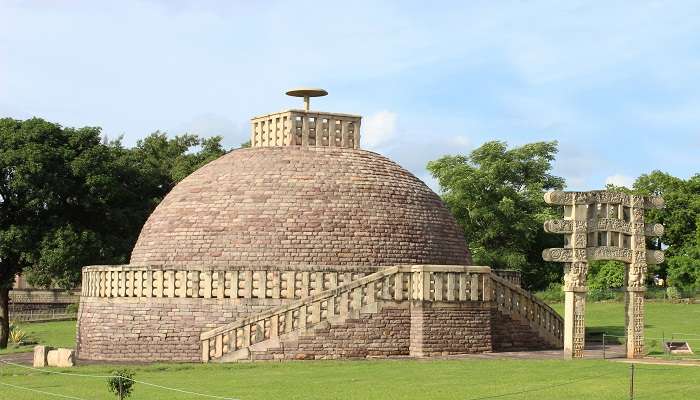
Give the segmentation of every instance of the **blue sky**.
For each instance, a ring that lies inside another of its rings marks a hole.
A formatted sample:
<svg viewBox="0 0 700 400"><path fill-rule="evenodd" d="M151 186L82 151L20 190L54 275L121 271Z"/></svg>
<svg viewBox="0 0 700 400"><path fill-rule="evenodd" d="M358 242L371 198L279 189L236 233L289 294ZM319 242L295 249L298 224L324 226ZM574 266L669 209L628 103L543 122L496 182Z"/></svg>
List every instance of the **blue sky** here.
<svg viewBox="0 0 700 400"><path fill-rule="evenodd" d="M286 89L299 86L324 87L331 95L311 102L314 109L363 114L363 146L390 157L436 188L425 169L425 163L444 154L466 153L486 141L497 139L516 145L539 140L559 140L561 149L553 171L566 178L570 190L597 189L609 182L628 184L637 176L657 168L684 178L700 171L700 2L533 2L423 2L395 1L312 2L56 1L0 1L0 117L28 118L34 115L69 126L100 126L111 139L122 134L127 145L157 129L173 133L222 134L227 147L247 141L249 117L300 105L299 100L282 95Z"/></svg>

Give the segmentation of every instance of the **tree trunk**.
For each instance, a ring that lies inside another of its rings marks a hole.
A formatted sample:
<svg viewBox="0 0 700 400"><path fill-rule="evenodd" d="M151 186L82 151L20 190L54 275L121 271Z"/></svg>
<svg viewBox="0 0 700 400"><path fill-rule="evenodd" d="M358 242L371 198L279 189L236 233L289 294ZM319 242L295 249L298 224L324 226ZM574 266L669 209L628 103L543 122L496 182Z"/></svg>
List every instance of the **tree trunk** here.
<svg viewBox="0 0 700 400"><path fill-rule="evenodd" d="M0 349L3 349L7 347L9 335L9 287L0 286Z"/></svg>

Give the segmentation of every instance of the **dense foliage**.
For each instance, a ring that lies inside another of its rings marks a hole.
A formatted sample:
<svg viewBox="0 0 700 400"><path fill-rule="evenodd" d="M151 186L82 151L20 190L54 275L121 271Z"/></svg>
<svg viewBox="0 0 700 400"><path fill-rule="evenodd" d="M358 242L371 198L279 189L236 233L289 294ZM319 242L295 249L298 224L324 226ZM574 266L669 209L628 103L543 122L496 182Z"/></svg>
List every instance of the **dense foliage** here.
<svg viewBox="0 0 700 400"><path fill-rule="evenodd" d="M667 206L661 210L650 211L648 217L650 221L662 223L665 227L665 231L660 241L651 244L659 248L664 248L666 255L666 262L661 266L660 273L667 276L669 285L675 286L685 295L691 295L700 290L700 174L696 174L686 180L681 179L660 171L655 171L641 176L634 182L634 191L643 194L654 194L663 196Z"/></svg>
<svg viewBox="0 0 700 400"><path fill-rule="evenodd" d="M428 164L428 168L440 185L444 199L462 227L476 263L494 267L521 270L526 288L544 290L547 297L560 297L561 264L542 262L541 252L544 248L562 246L557 236L543 233L542 222L547 218L561 218L561 210L545 205L542 194L548 190L564 188L564 179L551 175L551 163L557 152L557 142L539 142L509 149L505 143L496 141L486 143L467 155L445 156ZM665 209L648 211L647 221L664 223L666 229L663 238L650 240L647 247L665 250L667 261L657 268L651 268L649 273L668 278L668 284L676 286L687 295L693 295L700 287L700 173L685 181L657 170L638 178L632 188L610 187L606 189L649 195L662 195L667 203ZM621 262L592 262L589 269L589 295L601 299L615 297L614 289L622 288L625 268Z"/></svg>
<svg viewBox="0 0 700 400"><path fill-rule="evenodd" d="M443 193L443 198L463 229L475 263L500 268L514 269L522 271L527 286L541 288L562 275L560 265L542 263L541 252L543 248L560 246L560 238L543 233L542 225L546 219L557 218L558 211L545 203L543 197L545 191L564 188L564 179L550 174L551 164L557 152L557 142L539 142L508 149L505 142L493 141L484 144L467 155L445 156L428 164L428 169L438 181Z"/></svg>
<svg viewBox="0 0 700 400"><path fill-rule="evenodd" d="M147 217L168 191L181 179L205 163L225 153L219 137L201 139L194 135L183 135L169 139L165 133L156 132L142 140L133 148L124 148L119 140L108 142L103 139L99 128L87 127L78 129L68 128L36 118L24 121L0 118L0 348L6 347L9 328L7 307L8 293L17 273L23 273L32 284L44 286L72 287L79 283L81 266L97 263L126 263L140 229Z"/></svg>

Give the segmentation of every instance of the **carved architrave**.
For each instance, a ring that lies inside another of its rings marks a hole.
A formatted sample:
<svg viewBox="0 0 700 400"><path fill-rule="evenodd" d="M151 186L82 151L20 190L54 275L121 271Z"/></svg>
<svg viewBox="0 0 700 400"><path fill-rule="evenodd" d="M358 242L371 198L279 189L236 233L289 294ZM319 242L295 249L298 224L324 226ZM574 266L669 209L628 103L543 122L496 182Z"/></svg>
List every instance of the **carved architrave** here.
<svg viewBox="0 0 700 400"><path fill-rule="evenodd" d="M569 205L598 204L602 203L611 204L617 204L629 207L636 207L650 209L659 209L664 207L664 202L663 198L656 196L646 196L630 195L620 192L602 191L576 192L553 191L545 193L545 200L548 204L565 205Z"/></svg>
<svg viewBox="0 0 700 400"><path fill-rule="evenodd" d="M574 229L573 226L574 221L570 220L546 220L544 223L544 228L545 232L552 233L572 233Z"/></svg>
<svg viewBox="0 0 700 400"><path fill-rule="evenodd" d="M563 234L572 233L576 231L583 230L587 232L595 232L608 231L625 233L632 235L634 234L643 236L656 237L662 236L665 230L662 224L645 224L641 222L626 222L622 220L614 218L599 218L586 221L562 220L545 220L544 227L545 232Z"/></svg>

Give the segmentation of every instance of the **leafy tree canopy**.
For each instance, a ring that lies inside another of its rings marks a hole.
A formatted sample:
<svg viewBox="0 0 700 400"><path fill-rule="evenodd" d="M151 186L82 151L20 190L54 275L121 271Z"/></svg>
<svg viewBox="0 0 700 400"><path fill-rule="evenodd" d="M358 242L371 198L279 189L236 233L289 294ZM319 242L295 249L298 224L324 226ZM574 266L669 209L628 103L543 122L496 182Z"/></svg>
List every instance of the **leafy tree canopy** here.
<svg viewBox="0 0 700 400"><path fill-rule="evenodd" d="M165 133L155 132L142 140L132 149L124 148L119 140L109 142L102 139L100 129L94 127L68 128L36 118L24 121L6 118L0 120L0 347L6 347L8 330L7 295L17 273L24 273L32 284L43 286L73 287L79 282L81 267L97 263L125 263L144 222L158 203L176 183L204 164L225 153L219 136L201 139L195 135L186 134L169 139Z"/></svg>
<svg viewBox="0 0 700 400"><path fill-rule="evenodd" d="M475 263L479 265L489 265L495 268L507 268L523 271L526 286L541 288L561 274L561 266L554 264L547 265L541 261L541 250L546 247L560 246L559 238L544 234L542 227L544 220L558 217L556 209L549 206L542 200L544 191L564 188L564 179L551 174L551 164L557 152L557 142L537 142L509 149L505 142L493 141L484 144L467 155L445 156L428 164L428 169L437 180L443 193L443 198L463 229Z"/></svg>
<svg viewBox="0 0 700 400"><path fill-rule="evenodd" d="M669 284L676 286L686 293L691 294L700 288L700 174L696 174L686 180L681 179L660 171L654 171L649 174L642 175L635 181L634 186L635 191L642 194L651 194L664 196L666 207L660 210L651 210L647 213L649 222L658 222L664 224L665 231L657 247L662 248L662 242L666 255L666 261L662 267L662 271L665 267Z"/></svg>

